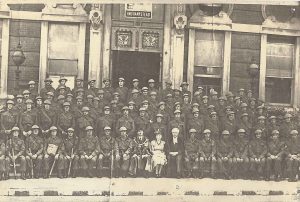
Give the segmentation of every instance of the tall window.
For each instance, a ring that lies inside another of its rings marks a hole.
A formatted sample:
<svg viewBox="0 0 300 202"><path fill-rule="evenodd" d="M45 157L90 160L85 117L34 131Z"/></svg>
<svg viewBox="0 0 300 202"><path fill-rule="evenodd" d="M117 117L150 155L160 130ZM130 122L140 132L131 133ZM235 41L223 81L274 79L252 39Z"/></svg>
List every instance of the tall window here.
<svg viewBox="0 0 300 202"><path fill-rule="evenodd" d="M206 31L202 30L195 33L195 49L194 72L194 88L197 88L197 86L203 86L207 92L212 88L213 88L220 93L221 89L221 82L223 66L224 44L224 32Z"/></svg>
<svg viewBox="0 0 300 202"><path fill-rule="evenodd" d="M280 36L268 35L267 42L267 47L266 70L266 101L270 103L276 103L291 104L293 82L294 76L293 72L294 66L295 38L291 37L284 37Z"/></svg>

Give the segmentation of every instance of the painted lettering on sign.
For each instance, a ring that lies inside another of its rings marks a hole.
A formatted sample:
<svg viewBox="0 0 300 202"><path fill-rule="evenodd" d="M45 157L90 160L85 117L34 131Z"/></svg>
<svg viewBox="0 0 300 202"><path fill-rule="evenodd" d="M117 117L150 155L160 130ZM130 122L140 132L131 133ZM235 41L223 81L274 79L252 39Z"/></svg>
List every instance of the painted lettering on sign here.
<svg viewBox="0 0 300 202"><path fill-rule="evenodd" d="M147 18L151 19L152 17L152 4L150 3L127 3L129 4L125 4L125 17L132 18L130 17L139 18Z"/></svg>

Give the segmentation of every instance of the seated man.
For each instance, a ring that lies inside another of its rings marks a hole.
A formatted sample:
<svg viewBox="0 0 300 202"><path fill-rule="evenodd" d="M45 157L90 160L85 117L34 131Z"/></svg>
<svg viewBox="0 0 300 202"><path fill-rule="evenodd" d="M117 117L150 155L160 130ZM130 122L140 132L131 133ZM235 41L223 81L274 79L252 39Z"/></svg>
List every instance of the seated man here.
<svg viewBox="0 0 300 202"><path fill-rule="evenodd" d="M275 181L280 181L281 175L281 169L284 152L286 146L284 142L279 139L279 131L277 130L273 130L271 139L268 143L268 148L267 159L266 168L267 180L269 180L271 175L275 175L274 176Z"/></svg>
<svg viewBox="0 0 300 202"><path fill-rule="evenodd" d="M28 135L25 140L26 154L27 167L27 171L32 179L34 177L39 179L42 166L43 153L44 149L44 147L43 149L44 143L43 139L39 136L39 128L37 125L33 125L32 128L32 133L28 133Z"/></svg>
<svg viewBox="0 0 300 202"><path fill-rule="evenodd" d="M18 160L20 162L20 166L21 178L25 180L26 178L26 168L25 151L25 144L23 140L18 137L20 132L20 131L18 127L14 127L10 130L12 131L12 135L11 139L8 140L6 144L9 158L10 158L11 162L15 164L15 162ZM14 169L16 169L15 166Z"/></svg>
<svg viewBox="0 0 300 202"><path fill-rule="evenodd" d="M151 162L149 147L149 141L147 137L145 137L144 132L143 130L138 130L137 135L138 136L134 138L133 143L133 150L130 165L129 169L129 173L130 175L135 177L138 174L143 174L146 178L148 175L147 171L148 172L150 167L150 160ZM148 170L148 171L144 170L146 169L146 165Z"/></svg>
<svg viewBox="0 0 300 202"><path fill-rule="evenodd" d="M287 143L287 164L289 175L289 181L291 181L296 182L297 180L296 176L298 173L298 177L299 179L299 174L300 156L300 141L297 130L292 130L290 133L291 136L288 142Z"/></svg>
<svg viewBox="0 0 300 202"><path fill-rule="evenodd" d="M216 148L215 141L211 139L211 132L209 129L205 129L203 133L204 133L204 137L203 140L200 141L199 151L200 155L199 159L200 163L200 176L198 177L202 178L205 171L209 173L213 179L214 177L215 179L216 163Z"/></svg>
<svg viewBox="0 0 300 202"><path fill-rule="evenodd" d="M196 129L192 128L189 131L189 137L188 139L185 143L185 159L186 167L188 171L188 176L189 178L192 174L194 178L196 178L199 170L199 143L200 145L199 139L196 138L197 134L197 133Z"/></svg>
<svg viewBox="0 0 300 202"><path fill-rule="evenodd" d="M79 164L83 172L84 177L87 174L91 179L94 175L93 174L94 167L95 167L99 151L100 151L99 145L98 138L93 134L94 130L92 126L87 126L85 129L86 133L86 137L81 139L79 143L79 153L80 157Z"/></svg>
<svg viewBox="0 0 300 202"><path fill-rule="evenodd" d="M184 152L184 144L182 140L178 137L179 135L180 130L177 128L173 128L171 131L172 135L167 145L167 153L166 151L167 157L168 166L167 175L170 177L172 177L174 173L172 172L174 164L176 165L176 169L175 169L177 177L178 178L180 178L182 173L181 174L182 168L182 159Z"/></svg>
<svg viewBox="0 0 300 202"><path fill-rule="evenodd" d="M68 128L67 131L67 136L64 140L64 149L63 153L64 153L66 159L63 160L65 160L64 171L64 177L69 177L70 175L74 178L76 177L79 166L78 144L79 141L77 136L74 135L74 129L72 128Z"/></svg>
<svg viewBox="0 0 300 202"><path fill-rule="evenodd" d="M133 144L133 140L127 136L127 128L123 126L119 128L120 133L120 137L117 137L116 139L115 150L116 156L115 161L116 159L115 166L116 164L117 173L116 175L118 176L120 170L120 173L123 178L127 177L128 169L129 169L130 159L132 154Z"/></svg>
<svg viewBox="0 0 300 202"><path fill-rule="evenodd" d="M58 172L58 177L60 178L64 177L62 175L62 170L64 169L64 165L65 161L64 160L64 156L62 152L63 150L63 140L59 137L57 135L57 131L58 131L57 127L53 126L51 126L49 130L50 130L50 137L45 141L44 154L44 178L46 178L50 177L51 173L48 173L50 168L50 162L53 162L52 165L59 159L59 162L57 166Z"/></svg>
<svg viewBox="0 0 300 202"><path fill-rule="evenodd" d="M220 175L221 174L223 174L224 178L227 179L231 179L232 174L233 170L233 160L234 150L233 145L232 138L230 135L229 131L225 130L222 132L222 136L221 136L219 141L217 141L217 152L216 157L217 155L217 162Z"/></svg>
<svg viewBox="0 0 300 202"><path fill-rule="evenodd" d="M248 142L248 137L246 137L246 131L243 129L238 129L237 134L237 136L234 141L235 159L235 165L234 172L238 177L246 179L248 174L249 165L248 150L249 140ZM232 176L235 177L237 176Z"/></svg>
<svg viewBox="0 0 300 202"><path fill-rule="evenodd" d="M111 127L109 126L105 126L104 129L104 133L105 135L100 137L99 143L100 145L100 152L98 162L98 171L100 172L99 175L102 176L103 176L103 171L104 167L103 164L105 160L109 160L110 169L114 169L113 164L112 166L113 161L114 149L115 143L115 139L111 134Z"/></svg>
<svg viewBox="0 0 300 202"><path fill-rule="evenodd" d="M266 159L267 149L266 141L262 138L262 131L259 129L258 128L255 132L255 138L250 142L249 146L249 150L250 168L250 174L253 179L259 179L260 176L264 173L266 173L262 171L264 171Z"/></svg>
<svg viewBox="0 0 300 202"><path fill-rule="evenodd" d="M6 143L4 139L0 139L0 181L4 179L4 180L8 179L9 173L10 159L7 155L6 157Z"/></svg>

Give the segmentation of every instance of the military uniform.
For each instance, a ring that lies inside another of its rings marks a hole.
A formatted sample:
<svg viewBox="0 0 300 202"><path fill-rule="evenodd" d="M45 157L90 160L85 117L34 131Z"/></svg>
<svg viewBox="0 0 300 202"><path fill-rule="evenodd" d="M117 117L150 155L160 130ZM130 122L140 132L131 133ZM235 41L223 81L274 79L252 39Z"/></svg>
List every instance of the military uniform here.
<svg viewBox="0 0 300 202"><path fill-rule="evenodd" d="M194 176L197 174L199 167L199 148L200 142L196 137L194 138L190 138L185 141L185 164L189 174L193 174Z"/></svg>
<svg viewBox="0 0 300 202"><path fill-rule="evenodd" d="M28 110L24 111L24 112L20 114L19 124L20 128L21 131L25 131L26 132L30 130L33 125L37 123L37 114L32 110L29 111Z"/></svg>
<svg viewBox="0 0 300 202"><path fill-rule="evenodd" d="M293 137L288 140L286 144L287 146L286 150L287 156L287 168L289 175L289 180L292 181L296 181L296 175L299 174L300 156L300 138L297 136L298 137L294 138ZM296 131L292 131L295 132L297 133L298 136L298 132Z"/></svg>
<svg viewBox="0 0 300 202"><path fill-rule="evenodd" d="M133 148L133 141L131 138L127 137L117 137L116 140L115 147L116 157L115 161L116 159L115 165L118 170L122 170L121 171L122 176L126 176L127 173L129 168L130 162L131 157Z"/></svg>
<svg viewBox="0 0 300 202"><path fill-rule="evenodd" d="M8 152L12 163L13 159L13 154L16 159L16 160L20 162L20 166L19 171L22 173L20 174L25 176L26 168L25 151L25 144L23 140L18 137L12 137L11 139L7 141L6 146L7 147L6 149Z"/></svg>
<svg viewBox="0 0 300 202"><path fill-rule="evenodd" d="M128 94L128 88L126 87L117 87L115 90L115 92L118 92L120 96L120 101L121 103L125 103L127 102Z"/></svg>
<svg viewBox="0 0 300 202"><path fill-rule="evenodd" d="M37 135L32 134L25 139L26 155L27 168L27 172L30 173L30 176L33 177L37 178L39 177L41 173L43 156L44 146L44 140L40 137ZM35 176L31 176L32 174L31 172L33 170L34 175Z"/></svg>
<svg viewBox="0 0 300 202"><path fill-rule="evenodd" d="M87 171L88 176L91 177L93 176L92 172L94 169L95 168L97 159L100 149L98 138L94 136L85 136L85 138L80 139L79 146L79 153L80 157L79 164L81 169L85 172Z"/></svg>
<svg viewBox="0 0 300 202"><path fill-rule="evenodd" d="M48 110L44 109L40 110L37 116L37 121L38 125L42 131L47 131L49 130L51 126L56 125L56 117L57 115L55 111L54 112L51 108Z"/></svg>
<svg viewBox="0 0 300 202"><path fill-rule="evenodd" d="M147 170L148 172L149 171L151 158L150 153L150 143L148 138L144 137L141 139L140 139L137 137L136 136L133 140L133 148L132 155L129 168L129 174L135 176L137 175L137 172L141 174ZM148 171L147 168L146 167L148 167Z"/></svg>
<svg viewBox="0 0 300 202"><path fill-rule="evenodd" d="M214 140L210 138L204 138L204 139L200 141L199 150L200 158L199 156L200 168L200 172L201 176L204 172L208 172L210 173L212 177L214 177L216 170L216 145Z"/></svg>
<svg viewBox="0 0 300 202"><path fill-rule="evenodd" d="M119 131L119 128L124 127L126 127L127 131L129 132L127 133L130 138L131 136L131 138L135 136L135 123L133 119L131 117L127 116L121 116L123 117L119 118L116 124L116 131Z"/></svg>
<svg viewBox="0 0 300 202"><path fill-rule="evenodd" d="M5 140L1 139L0 140L0 180L5 179L9 176L8 175L10 169L9 165L10 167L10 159L8 155L7 156L8 152L6 147L6 143Z"/></svg>
<svg viewBox="0 0 300 202"><path fill-rule="evenodd" d="M99 117L99 119L97 121L97 135L100 137L104 135L104 127L107 126L108 126L113 129L115 125L115 120L113 115L111 114L104 114L103 116Z"/></svg>
<svg viewBox="0 0 300 202"><path fill-rule="evenodd" d="M63 132L66 133L68 128L75 128L75 118L73 114L69 111L70 112L63 112L57 116L57 126L59 131L63 133Z"/></svg>
<svg viewBox="0 0 300 202"><path fill-rule="evenodd" d="M235 165L234 172L238 177L245 178L248 173L249 166L248 149L249 142L247 137L246 136L242 137L237 136L234 141L234 159ZM234 177L236 177L235 175Z"/></svg>
<svg viewBox="0 0 300 202"><path fill-rule="evenodd" d="M149 137L151 129L150 125L150 121L147 117L143 116L145 117L138 116L134 121L135 121L135 125L136 131L141 130L145 131L144 132L144 135L149 138L150 136Z"/></svg>
<svg viewBox="0 0 300 202"><path fill-rule="evenodd" d="M97 166L101 173L103 169L103 165L105 160L109 160L110 169L114 169L114 167L112 164L114 160L114 156L113 158L115 151L114 152L115 146L115 138L114 138L110 136L109 137L105 136L102 136L99 138L100 150L98 164L98 166Z"/></svg>
<svg viewBox="0 0 300 202"><path fill-rule="evenodd" d="M63 152L64 148L63 141L60 137L56 136L51 136L45 141L44 152L44 156L45 154L43 161L44 174L44 178L48 177L48 175L50 168L50 163L53 162L55 155L59 154L58 155L59 157L58 161L60 162L57 164L57 168L60 173L61 173L64 168L65 159L62 152ZM55 153L49 153L52 145L57 148Z"/></svg>
<svg viewBox="0 0 300 202"><path fill-rule="evenodd" d="M251 175L256 178L263 174L265 170L266 157L267 153L267 148L266 141L262 138L254 138L251 142L250 140L248 151L249 151L250 169Z"/></svg>
<svg viewBox="0 0 300 202"><path fill-rule="evenodd" d="M85 129L87 126L91 126L94 127L94 119L88 115L82 115L81 117L77 119L77 126L79 131L78 132L79 137L81 138L85 137Z"/></svg>
<svg viewBox="0 0 300 202"><path fill-rule="evenodd" d="M182 138L180 139L185 140L186 138L186 132L185 125L184 121L181 120L181 118L175 118L169 122L168 127L168 135L172 134L171 133L171 130L174 128L178 128L179 130L179 138Z"/></svg>
<svg viewBox="0 0 300 202"><path fill-rule="evenodd" d="M1 126L1 134L2 138L6 141L8 135L10 134L11 130L13 127L18 125L18 118L17 114L13 113L13 111L11 110L7 110L1 114L0 122Z"/></svg>
<svg viewBox="0 0 300 202"><path fill-rule="evenodd" d="M62 153L65 157L69 157L62 161L63 167L64 172L65 170L65 176L67 176L68 168L72 173L72 177L76 177L77 172L79 168L79 153L78 149L79 139L74 133L73 137L69 137L69 136L64 139L64 149L62 152ZM69 165L70 167L70 161L72 161L71 168L70 170ZM73 154L73 159L72 157Z"/></svg>

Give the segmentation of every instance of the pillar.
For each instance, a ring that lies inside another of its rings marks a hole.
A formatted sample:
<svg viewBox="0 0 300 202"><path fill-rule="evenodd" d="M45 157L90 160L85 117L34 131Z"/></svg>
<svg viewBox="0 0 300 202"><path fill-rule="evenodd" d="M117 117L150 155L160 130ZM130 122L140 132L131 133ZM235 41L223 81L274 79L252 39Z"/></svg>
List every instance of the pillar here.
<svg viewBox="0 0 300 202"><path fill-rule="evenodd" d="M48 33L49 25L48 21L42 21L41 24L41 32L40 51L40 60L39 67L40 65L39 72L39 92L44 86L44 81L46 77L47 73L48 57Z"/></svg>
<svg viewBox="0 0 300 202"><path fill-rule="evenodd" d="M2 42L1 51L2 55L1 62L1 70L0 89L0 98L2 99L7 97L7 85L8 69L9 51L9 32L10 20L8 19L3 19L2 22L3 22L2 31Z"/></svg>

